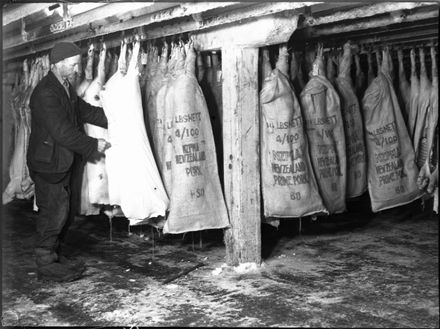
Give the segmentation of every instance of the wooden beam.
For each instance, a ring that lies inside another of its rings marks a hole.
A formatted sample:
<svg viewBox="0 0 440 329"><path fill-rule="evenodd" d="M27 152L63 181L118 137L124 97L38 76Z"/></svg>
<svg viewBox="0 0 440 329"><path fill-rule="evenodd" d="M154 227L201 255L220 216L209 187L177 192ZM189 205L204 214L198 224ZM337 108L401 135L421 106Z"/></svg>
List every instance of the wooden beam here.
<svg viewBox="0 0 440 329"><path fill-rule="evenodd" d="M298 16L286 12L281 15L276 14L260 17L259 19L240 24L222 27L215 30L198 32L193 33L196 45L200 51L219 49L228 45L234 45L242 47L259 47L287 42L290 37L296 29L298 21Z"/></svg>
<svg viewBox="0 0 440 329"><path fill-rule="evenodd" d="M308 3L288 3L271 3L226 13L202 22L193 19L192 15L211 9L230 6L235 3L209 3L199 4L189 7L181 7L174 9L170 9L146 15L121 23L97 28L92 32L85 26L78 30L75 34L56 39L56 41L66 41L75 42L122 31L131 28L145 26L146 39L153 39L176 34L213 29L228 24L233 24L258 18L252 25L252 29L246 28L244 22L239 30L246 34L232 32L242 44L246 43L246 36L252 36L253 40L260 39L259 44L272 44L285 41L278 41L290 36L296 27L297 19L291 16L295 11ZM4 50L4 60L22 57L36 52L40 52L50 49L54 43L54 38L34 45L31 41L22 46ZM200 35L198 45L202 48L213 47L218 50L221 45L209 41L210 35ZM119 43L119 35L114 35L106 38L106 42L115 46ZM167 22L180 15L188 16L173 23ZM224 39L233 30L232 25L229 29L223 30ZM280 12L284 12L286 16L279 16L261 17ZM162 22L161 26L149 28L150 24ZM204 47L201 39L207 40L210 44ZM264 23L266 28L259 27L260 22ZM277 21L271 22L274 17ZM268 31L273 33L269 35Z"/></svg>
<svg viewBox="0 0 440 329"><path fill-rule="evenodd" d="M13 22L20 20L25 17L31 15L35 13L43 10L58 3L29 3L27 4L11 4L3 8L3 20L2 25L5 26Z"/></svg>
<svg viewBox="0 0 440 329"><path fill-rule="evenodd" d="M157 11L141 16L137 17L118 23L98 25L95 21L90 21L91 26L86 25L76 28L74 35L70 29L69 34L63 33L67 36L53 35L40 40L38 44L34 42L25 42L16 47L4 49L4 59L19 58L33 53L40 52L50 49L54 45L54 40L58 41L66 41L73 42L106 35L113 33L119 33L120 31L137 28L141 26L147 26L156 23L162 23L171 20L184 17L214 9L226 7L236 4L235 2L195 3L183 3L176 7L175 3L155 2L154 7ZM174 7L170 8L171 4Z"/></svg>
<svg viewBox="0 0 440 329"><path fill-rule="evenodd" d="M349 24L343 24L334 26L330 26L319 28L309 28L305 29L305 37L309 39L313 38L317 38L327 36L336 35L336 36L342 33L350 33L356 31L366 30L374 28L383 27L393 24L401 23L418 22L426 19L435 18L439 16L438 10L429 11L416 13L405 16L395 16L391 15L387 17L382 17L374 19L364 20L356 22ZM358 18L364 18L363 16Z"/></svg>
<svg viewBox="0 0 440 329"><path fill-rule="evenodd" d="M260 181L259 140L259 112L258 89L258 48L248 48L230 47L222 50L223 97L223 138L224 160L224 181L225 195L231 226L225 233L226 254L227 265L235 266L241 263L253 262L259 264L261 263L261 234Z"/></svg>
<svg viewBox="0 0 440 329"><path fill-rule="evenodd" d="M404 33L392 35L385 36L371 37L356 39L356 43L366 44L375 43L383 43L384 45L388 43L396 43L408 41L410 42L417 39L432 39L438 36L438 27L433 29L426 29L409 33Z"/></svg>
<svg viewBox="0 0 440 329"><path fill-rule="evenodd" d="M400 2L392 3L382 2L376 4L367 6L363 6L358 8L346 11L339 11L335 14L321 17L317 18L309 17L304 21L304 27L309 26L320 26L318 25L333 23L339 21L356 19L369 17L390 12L395 11L410 9L426 6L435 4L432 2Z"/></svg>
<svg viewBox="0 0 440 329"><path fill-rule="evenodd" d="M119 23L119 19L124 21L134 17L146 15L161 9L167 9L177 4L160 4L159 6L154 3L145 3L140 2L136 3L113 3L90 10L72 17L72 22L69 27L59 32L53 31L51 28L52 25L40 26L27 32L30 37L26 41L36 43L46 38L51 35L58 34L62 35L69 34L82 27L93 32L93 25L105 24L107 18L107 23L112 23L108 20ZM16 35L17 36L4 40L3 44L4 50L26 44L20 36Z"/></svg>

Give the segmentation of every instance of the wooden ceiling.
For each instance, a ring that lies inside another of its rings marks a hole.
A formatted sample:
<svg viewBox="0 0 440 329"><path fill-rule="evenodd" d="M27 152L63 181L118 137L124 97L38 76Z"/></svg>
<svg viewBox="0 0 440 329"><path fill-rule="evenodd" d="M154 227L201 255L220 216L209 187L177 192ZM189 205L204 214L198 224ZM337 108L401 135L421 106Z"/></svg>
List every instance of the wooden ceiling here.
<svg viewBox="0 0 440 329"><path fill-rule="evenodd" d="M122 32L127 36L131 36L136 31L142 34L143 40L160 38L195 31L210 30L227 25L239 24L244 21L276 13L283 13L287 15L301 15L303 19L297 28L306 43L323 42L329 46L338 44L348 39L366 45L384 44L409 45L422 42L438 42L438 25L439 1L423 2L352 2L348 1L328 2L205 2L135 2L105 1L107 2L11 3L3 5L3 59L9 61L17 61L28 55L44 52L51 48L54 42L62 40L76 42L85 49L89 40L98 40L102 38L116 46Z"/></svg>

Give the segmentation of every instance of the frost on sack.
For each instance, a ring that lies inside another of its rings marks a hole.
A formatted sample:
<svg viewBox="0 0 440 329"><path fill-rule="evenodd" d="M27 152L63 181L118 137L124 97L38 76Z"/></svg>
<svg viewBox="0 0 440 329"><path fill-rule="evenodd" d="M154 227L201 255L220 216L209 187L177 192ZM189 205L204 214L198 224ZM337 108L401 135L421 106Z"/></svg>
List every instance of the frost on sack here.
<svg viewBox="0 0 440 329"><path fill-rule="evenodd" d="M185 46L175 47L170 60L173 64L174 78L170 78L169 84L165 95L165 129L163 174L165 186L170 197L170 210L164 228L164 233L180 233L190 231L225 228L229 225L228 216L219 178L214 140L207 105L195 75L195 65L196 55L191 42Z"/></svg>
<svg viewBox="0 0 440 329"><path fill-rule="evenodd" d="M363 99L364 122L365 126L368 157L368 184L373 213L383 210L412 202L421 196L416 183L418 171L415 161L415 156L410 137L406 128L389 73L389 63L391 59L387 50L384 50L381 71L368 88Z"/></svg>
<svg viewBox="0 0 440 329"><path fill-rule="evenodd" d="M108 80L101 94L102 104L108 120L108 133L111 146L106 152L106 164L108 177L109 201L111 205L119 205L123 213L130 221L130 225L135 225L150 217L164 216L169 203L150 145L146 132L143 115L141 94L138 76L139 75L137 58L139 53L140 44L137 40L134 45L130 63L127 70L125 63L126 43L122 46L117 72Z"/></svg>
<svg viewBox="0 0 440 329"><path fill-rule="evenodd" d="M307 138L305 134L301 109L292 87L287 76L288 64L287 46L281 46L276 67L264 81L260 94L261 114L261 152L262 188L264 204L264 216L269 217L300 217L320 213L328 213L319 194L316 179L313 171L308 148ZM270 65L267 50L265 50L263 67Z"/></svg>
<svg viewBox="0 0 440 329"><path fill-rule="evenodd" d="M320 194L326 207L331 214L344 212L346 208L345 200L346 190L346 158L344 130L340 105L339 97L336 91L329 81L324 76L324 70L322 58L322 46L320 46L310 74L310 79L300 96L312 163Z"/></svg>
<svg viewBox="0 0 440 329"><path fill-rule="evenodd" d="M351 80L350 70L352 57L350 43L345 43L344 50L342 58L339 64L339 72L338 76L335 80L335 85L340 97L341 111L344 124L347 162L347 179L346 198L352 198L362 195L367 189L367 170L366 149L364 141L363 123L357 96Z"/></svg>

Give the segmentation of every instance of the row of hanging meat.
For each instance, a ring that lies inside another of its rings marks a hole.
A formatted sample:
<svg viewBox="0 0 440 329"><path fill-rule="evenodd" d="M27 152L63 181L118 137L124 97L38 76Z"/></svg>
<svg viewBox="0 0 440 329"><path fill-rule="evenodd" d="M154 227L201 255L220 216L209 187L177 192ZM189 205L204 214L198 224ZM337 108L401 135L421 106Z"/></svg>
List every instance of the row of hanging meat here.
<svg viewBox="0 0 440 329"><path fill-rule="evenodd" d="M108 130L85 124L86 133L91 136L108 140L112 146L98 163L86 163L83 178L81 197L81 213L86 215L97 214L104 205L119 206L113 210L105 209L106 214L110 216L121 215L127 217L132 225L147 223L163 228L165 233L175 233L228 227L229 222L218 174L214 140L207 105L195 75L196 57L192 42L164 46L159 57L157 48L153 47L144 52L138 41L131 47L122 42L119 56L113 55L109 61L105 47L101 49L98 66L94 79L92 73L94 50L90 49L85 70L85 77L78 87L78 95L91 104L103 107L108 119ZM106 82L106 71L111 72L115 69L113 74Z"/></svg>
<svg viewBox="0 0 440 329"><path fill-rule="evenodd" d="M371 55L368 56L368 87L363 91L364 82L358 55L354 56L356 68L356 83L352 81L350 69L352 65L351 45L346 43L339 57L327 59L327 70L324 64L323 47L318 47L317 54L312 64L308 82L304 83L297 57L293 54L290 63L287 45L280 46L275 68L271 67L268 49L262 52L262 72L264 80L260 94L261 114L261 153L264 211L265 217L298 217L316 214L340 213L346 211L346 200L362 195L368 188L370 196L372 210L376 212L411 202L423 196L416 183L419 170L423 165L429 171L434 160L432 156L438 117L438 83L435 50L431 47L432 65L432 83L427 77L423 47L420 50L420 80L415 70L415 50L411 50L411 84L407 83L402 61L402 52L399 50L399 90L394 89L392 78L392 61L388 49L383 50L381 59L377 56L378 68L376 77L372 76L373 70ZM400 108L398 98L402 99L404 108ZM334 70L333 62L337 64L338 70Z"/></svg>
<svg viewBox="0 0 440 329"><path fill-rule="evenodd" d="M323 49L319 48L311 67L310 78L306 84L295 55L290 61L286 46L280 46L276 68L272 70L267 50L263 52L262 71L265 78L260 95L261 113L261 152L264 213L266 217L298 217L315 214L337 213L345 211L347 199L361 195L369 188L373 211L394 207L422 197L415 184L418 169L415 164L428 166L437 120L438 95L437 68L433 49L432 83L427 80L423 49L420 53L420 82L415 71L415 51L410 52L413 66L410 85L406 80L399 52L399 89L396 94L391 81L389 52L384 50L376 78L372 76L372 61L369 55L368 86L366 92L358 55L354 56L356 68L355 84L351 79L351 47L347 43L338 59L327 59L327 70L324 65ZM109 216L126 216L132 225L148 222L164 228L164 232L172 233L228 227L228 219L223 195L221 191L213 129L218 130L210 119L206 101L199 85L204 73L201 57L197 57L197 79L196 74L196 55L191 43L164 45L160 52L156 47L143 48L136 41L131 48L123 42L119 53L107 51L104 43L98 52L92 44L84 61L84 77L76 84L77 94L90 104L103 107L109 122L108 130L87 124L83 127L88 135L109 140L112 146L98 162L86 164L83 176L80 213L86 215L96 214L103 210ZM49 69L48 60L46 56L32 61L30 78L25 60L23 80L14 87L13 108L16 114L14 155L10 167L11 181L3 194L4 204L14 198L28 198L33 195L33 185L27 169L25 158L30 119L28 101L33 88ZM213 55L211 65L217 69L217 76L207 80L217 82L214 95L221 108L221 73L217 56ZM405 107L401 112L397 99L401 99ZM338 63L338 73L332 63Z"/></svg>
<svg viewBox="0 0 440 329"><path fill-rule="evenodd" d="M13 119L13 151L9 168L9 181L2 195L2 204L8 203L14 199L29 199L33 197L34 193L34 184L30 176L26 161L27 150L31 127L31 115L29 105L30 97L34 88L43 77L49 72L50 68L49 58L46 54L45 56L35 58L31 61L25 59L23 63L23 70L22 75L16 74L15 83L11 93L11 97L9 101Z"/></svg>

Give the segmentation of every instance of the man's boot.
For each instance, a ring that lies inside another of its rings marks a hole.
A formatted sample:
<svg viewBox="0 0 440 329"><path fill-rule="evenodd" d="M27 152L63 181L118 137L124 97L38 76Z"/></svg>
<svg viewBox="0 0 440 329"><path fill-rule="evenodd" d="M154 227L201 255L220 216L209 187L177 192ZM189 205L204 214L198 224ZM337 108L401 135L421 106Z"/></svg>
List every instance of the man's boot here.
<svg viewBox="0 0 440 329"><path fill-rule="evenodd" d="M80 278L85 269L84 267L73 267L67 264L58 262L58 258L56 253L52 251L38 248L36 250L36 262L38 267L37 271L39 279L55 281L60 282L67 282L75 280Z"/></svg>
<svg viewBox="0 0 440 329"><path fill-rule="evenodd" d="M59 244L58 242L58 247L56 248L58 256L58 260L57 261L62 264L69 266L73 268L81 268L85 270L85 262L81 260L73 259L69 257L66 257L65 254L64 250L66 250L67 249L64 243L60 242Z"/></svg>

